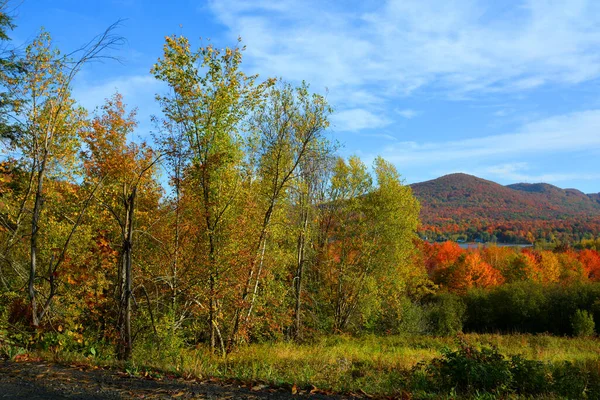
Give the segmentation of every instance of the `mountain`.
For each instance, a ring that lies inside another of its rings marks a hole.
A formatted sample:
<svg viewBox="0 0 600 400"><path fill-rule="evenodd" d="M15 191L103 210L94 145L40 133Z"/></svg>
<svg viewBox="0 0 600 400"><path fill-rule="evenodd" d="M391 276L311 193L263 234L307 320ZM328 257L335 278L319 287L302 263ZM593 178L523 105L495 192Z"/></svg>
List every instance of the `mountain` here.
<svg viewBox="0 0 600 400"><path fill-rule="evenodd" d="M497 183L466 174L456 173L428 181L411 185L414 194L420 200L422 208L421 215L424 233L446 236L454 234L466 234L470 240L494 234L508 240L532 241L531 237L540 238L561 237L566 240L579 240L587 234L596 235L600 234L600 194L585 194L575 189L562 189L546 183L520 183L504 186Z"/></svg>

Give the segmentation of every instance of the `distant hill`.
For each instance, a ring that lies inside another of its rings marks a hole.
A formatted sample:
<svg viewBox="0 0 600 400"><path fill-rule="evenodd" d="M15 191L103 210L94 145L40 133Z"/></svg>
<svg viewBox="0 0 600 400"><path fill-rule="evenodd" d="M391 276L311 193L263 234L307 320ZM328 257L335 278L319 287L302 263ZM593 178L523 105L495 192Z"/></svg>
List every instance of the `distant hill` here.
<svg viewBox="0 0 600 400"><path fill-rule="evenodd" d="M577 240L586 235L600 235L600 194L585 194L575 189L562 189L546 183L519 183L506 186L463 173L456 173L428 181L411 185L415 196L421 201L423 230L431 235L467 235L468 240L480 238L485 240L494 234L499 240L516 241L530 241L534 238Z"/></svg>

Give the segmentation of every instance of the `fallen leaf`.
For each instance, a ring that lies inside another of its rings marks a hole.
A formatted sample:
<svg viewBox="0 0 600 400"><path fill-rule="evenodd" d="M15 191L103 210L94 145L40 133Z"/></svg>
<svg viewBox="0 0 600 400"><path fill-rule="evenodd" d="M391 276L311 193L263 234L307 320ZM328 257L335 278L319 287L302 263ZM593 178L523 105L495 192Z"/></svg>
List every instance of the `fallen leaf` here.
<svg viewBox="0 0 600 400"><path fill-rule="evenodd" d="M296 395L298 393L298 389L296 385L297 384L294 384L291 389L291 391L292 395Z"/></svg>

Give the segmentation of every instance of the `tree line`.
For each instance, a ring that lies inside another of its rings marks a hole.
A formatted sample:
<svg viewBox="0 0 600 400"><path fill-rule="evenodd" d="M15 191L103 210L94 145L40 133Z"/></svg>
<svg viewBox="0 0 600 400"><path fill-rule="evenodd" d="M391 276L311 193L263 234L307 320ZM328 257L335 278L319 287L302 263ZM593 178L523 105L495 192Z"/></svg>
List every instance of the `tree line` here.
<svg viewBox="0 0 600 400"><path fill-rule="evenodd" d="M263 79L242 72L243 47L220 49L210 44L195 50L185 36L167 36L161 57L149 72L169 88L155 97L163 113L153 118L155 126L152 143L131 140L139 123L118 92L96 110L85 110L72 95L73 80L87 63L110 55L122 42L113 25L78 51L65 55L54 46L49 33L42 31L20 55L6 45L13 21L3 11L0 21L6 51L2 57L2 155L0 181L0 310L3 331L43 338L68 332L75 340L113 343L117 357L129 360L136 341L146 339L160 343L204 343L224 354L245 342L285 337L298 340L319 332L339 332L386 323L385 311L391 313L426 274L412 264L420 206L392 164L376 157L371 170L358 157L340 158L328 136L330 106L324 96L312 92L306 83L296 86L276 78Z"/></svg>

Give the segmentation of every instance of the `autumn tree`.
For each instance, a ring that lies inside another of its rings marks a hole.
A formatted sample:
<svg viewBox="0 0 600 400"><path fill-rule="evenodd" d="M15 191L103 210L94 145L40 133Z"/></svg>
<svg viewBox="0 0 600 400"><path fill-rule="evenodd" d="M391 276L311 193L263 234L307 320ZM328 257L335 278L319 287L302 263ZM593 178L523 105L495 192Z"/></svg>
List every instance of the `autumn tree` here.
<svg viewBox="0 0 600 400"><path fill-rule="evenodd" d="M485 261L481 256L479 251L471 251L460 256L456 263L450 269L448 286L453 292L463 293L472 288L490 288L502 284L504 281L502 274Z"/></svg>
<svg viewBox="0 0 600 400"><path fill-rule="evenodd" d="M303 327L304 303L307 297L307 280L311 275L311 271L317 264L317 247L318 223L324 202L324 195L331 175L334 158L332 155L316 153L311 155L299 165L299 172L290 194L292 206L290 210L295 225L296 251L292 272L292 284L294 291L293 322L290 336L296 340L301 340Z"/></svg>
<svg viewBox="0 0 600 400"><path fill-rule="evenodd" d="M464 255L465 251L457 243L449 241L442 242L444 243L425 244L423 248L425 255L424 257L425 267L431 279L437 284L448 285L449 281L449 275L451 267L457 264L460 257Z"/></svg>
<svg viewBox="0 0 600 400"><path fill-rule="evenodd" d="M64 56L52 46L50 35L44 31L27 47L22 64L25 72L17 79L11 79L6 83L14 97L12 114L17 118L20 132L15 146L22 162L28 171L29 179L28 186L23 195L22 207L17 211L17 222L22 223L21 217L26 206L31 206L29 241L29 254L28 293L31 306L32 323L35 328L49 309L57 290L57 270L64 260L71 240L89 202L85 201L77 217L73 219L72 229L57 251L46 251L40 253L40 236L43 232L42 224L44 211L48 205L48 197L47 182L72 179L79 149L79 133L85 121L85 111L76 105L71 95L72 81L85 63L101 57L103 52L119 44L121 39L113 35L114 25L70 57ZM45 278L47 287L40 307L38 303L40 278L39 271L40 261L46 266Z"/></svg>
<svg viewBox="0 0 600 400"><path fill-rule="evenodd" d="M587 249L582 249L577 255L579 260L583 265L589 279L596 282L600 280L600 255L597 250Z"/></svg>
<svg viewBox="0 0 600 400"><path fill-rule="evenodd" d="M184 249L193 241L194 229L190 229L190 211L186 203L189 197L185 195L184 177L190 165L190 149L183 126L171 120L159 120L155 118L160 132L155 137L159 150L163 156L163 165L169 178L168 183L172 191L165 197L166 209L170 215L166 215L166 224L162 224L164 231L158 234L163 238L162 245L164 258L159 258L159 263L167 267L165 271L158 271L156 278L168 285L171 323L171 334L174 335L176 329L181 327L182 323L189 315L195 299L193 292L195 278L192 271L193 257L185 257Z"/></svg>
<svg viewBox="0 0 600 400"><path fill-rule="evenodd" d="M413 195L412 189L403 183L401 176L393 164L378 156L373 163L373 170L377 183L373 192L366 197L367 217L375 239L372 258L374 269L373 274L374 286L370 289L371 295L375 294L373 315L370 319L380 325L385 324L390 315L402 315L401 307L409 292L415 292L415 286L421 285L425 280L425 271L419 266L412 263L416 251L414 243L417 238L416 234L419 221L420 203Z"/></svg>
<svg viewBox="0 0 600 400"><path fill-rule="evenodd" d="M101 206L110 216L118 232L115 247L119 248L120 253L117 265L116 283L118 306L118 323L120 335L118 350L119 358L130 359L132 344L132 333L131 322L133 287L132 264L134 244L134 232L141 229L136 218L136 211L140 209L147 214L157 209L161 190L155 178L156 164L159 158L145 143L138 144L128 141L128 136L133 133L137 125L134 111L127 115L121 94L116 94L102 106L101 113L95 116L85 134L84 139L87 149L84 155L86 174L90 181L103 182L103 187L96 196Z"/></svg>
<svg viewBox="0 0 600 400"><path fill-rule="evenodd" d="M277 208L286 197L295 179L301 176L302 169L307 170L310 159L315 160L326 157L330 150L330 146L324 132L329 125L328 116L331 110L324 97L317 94L311 94L306 84L296 87L280 82L270 88L265 106L252 118L251 125L257 135L256 142L251 158L256 160L257 190L260 203L259 219L246 279L239 298L242 305L241 310L236 312L229 342L233 344L238 341L238 332L241 327L244 332L251 322L265 263L264 256L273 215Z"/></svg>
<svg viewBox="0 0 600 400"><path fill-rule="evenodd" d="M226 263L223 244L227 242L226 225L231 223L232 205L239 194L243 159L242 124L262 101L267 84L255 84L256 76L246 76L239 68L242 60L241 48L219 50L211 45L192 51L189 42L185 37L166 37L163 56L153 68L152 72L156 78L167 83L171 90L170 94L157 97L168 120L179 126L189 144L191 158L187 179L193 182L193 189L200 212L202 229L198 234L207 239L202 250L208 255L203 262L209 284L208 309L208 328L211 346L215 347L218 339L224 349L218 321L219 303L217 293L222 266Z"/></svg>
<svg viewBox="0 0 600 400"><path fill-rule="evenodd" d="M373 182L365 164L356 157L350 157L347 162L341 158L337 160L328 190L326 202L321 206L325 209L321 216L319 239L319 264L318 268L321 282L321 303L327 307L326 314L332 315L333 319L331 330L338 331L345 327L358 303L368 266L361 262L366 259L365 255L368 251L369 238L365 236L367 223L363 210L363 204L364 198L372 189Z"/></svg>
<svg viewBox="0 0 600 400"><path fill-rule="evenodd" d="M0 145L1 149L6 158L0 162L1 173L0 178L0 282L4 290L10 291L19 284L20 279L23 275L21 262L21 258L17 254L19 241L23 236L22 226L26 211L21 191L27 187L27 175L23 170L23 164L16 159L14 153L17 147L17 140L20 126L14 119L13 112L16 106L14 94L11 89L23 71L22 60L10 44L9 34L15 26L12 18L9 14L8 1L0 1Z"/></svg>

